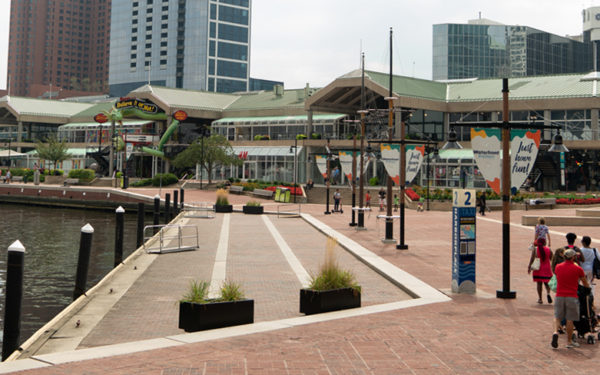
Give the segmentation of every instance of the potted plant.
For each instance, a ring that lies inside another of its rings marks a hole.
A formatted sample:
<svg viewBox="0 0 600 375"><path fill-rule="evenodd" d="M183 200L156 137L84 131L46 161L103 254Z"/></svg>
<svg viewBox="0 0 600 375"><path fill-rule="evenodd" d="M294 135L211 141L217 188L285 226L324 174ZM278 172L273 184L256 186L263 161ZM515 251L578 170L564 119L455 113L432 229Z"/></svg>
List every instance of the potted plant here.
<svg viewBox="0 0 600 375"><path fill-rule="evenodd" d="M229 213L233 212L233 206L229 204L228 197L228 192L224 189L218 189L216 192L217 197L215 207L214 205L215 212L225 213Z"/></svg>
<svg viewBox="0 0 600 375"><path fill-rule="evenodd" d="M188 292L180 301L179 310L179 328L187 332L194 332L204 330L244 324L251 324L254 320L254 300L245 298L241 286L237 283L230 281L225 281L220 290L221 297L213 299L208 298L209 283L204 281L197 282L193 281L190 285Z"/></svg>
<svg viewBox="0 0 600 375"><path fill-rule="evenodd" d="M357 283L355 276L351 271L343 269L339 266L336 260L334 251L337 244L337 240L331 237L327 239L325 261L317 274L312 274L309 287L300 290L300 312L308 315L312 314L358 307L361 307L361 288Z"/></svg>
<svg viewBox="0 0 600 375"><path fill-rule="evenodd" d="M263 214L264 212L264 207L260 205L262 204L260 202L251 200L246 203L247 204L243 206L243 212L246 214Z"/></svg>

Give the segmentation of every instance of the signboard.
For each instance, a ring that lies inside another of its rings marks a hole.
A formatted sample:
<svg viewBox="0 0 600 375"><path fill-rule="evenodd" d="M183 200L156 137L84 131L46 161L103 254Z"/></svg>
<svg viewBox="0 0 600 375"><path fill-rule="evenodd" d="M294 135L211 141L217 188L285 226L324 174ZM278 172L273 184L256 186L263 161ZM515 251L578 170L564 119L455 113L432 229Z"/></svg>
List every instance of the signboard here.
<svg viewBox="0 0 600 375"><path fill-rule="evenodd" d="M185 111L179 110L173 114L173 117L177 120L181 122L181 121L185 121L188 117L187 113Z"/></svg>
<svg viewBox="0 0 600 375"><path fill-rule="evenodd" d="M100 113L94 116L94 120L99 123L104 123L108 121L108 117L104 114L102 113Z"/></svg>
<svg viewBox="0 0 600 375"><path fill-rule="evenodd" d="M453 198L452 237L452 279L451 288L454 293L475 293L476 289L476 264L475 260L476 250L476 190L454 189L452 194Z"/></svg>
<svg viewBox="0 0 600 375"><path fill-rule="evenodd" d="M382 161L388 174L392 179L396 185L399 185L400 159L400 144L391 144L381 143L381 149ZM407 183L410 183L416 176L419 171L424 159L425 149L425 145L407 145L405 148L406 163L405 168L405 178Z"/></svg>
<svg viewBox="0 0 600 375"><path fill-rule="evenodd" d="M317 167L318 167L319 171L324 178L327 178L327 155L315 155L315 159Z"/></svg>
<svg viewBox="0 0 600 375"><path fill-rule="evenodd" d="M122 99L115 104L116 109L136 109L149 114L153 114L158 112L158 107L154 104L150 102L141 99L129 98L120 98Z"/></svg>
<svg viewBox="0 0 600 375"><path fill-rule="evenodd" d="M123 137L127 142L136 143L149 143L158 142L160 137L153 135L131 134L125 134L127 135L123 135Z"/></svg>

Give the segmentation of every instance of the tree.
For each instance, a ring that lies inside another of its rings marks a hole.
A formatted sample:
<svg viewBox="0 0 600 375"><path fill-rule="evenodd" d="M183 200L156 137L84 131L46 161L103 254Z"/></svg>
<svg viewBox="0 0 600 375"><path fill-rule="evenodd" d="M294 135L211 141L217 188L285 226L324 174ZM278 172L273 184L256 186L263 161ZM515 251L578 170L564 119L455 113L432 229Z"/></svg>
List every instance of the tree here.
<svg viewBox="0 0 600 375"><path fill-rule="evenodd" d="M224 136L215 134L205 138L198 138L185 150L176 156L172 163L176 168L189 168L193 167L197 164L207 172L210 184L212 181L212 172L214 168L220 165L242 165L243 161L234 154L231 145Z"/></svg>
<svg viewBox="0 0 600 375"><path fill-rule="evenodd" d="M41 159L50 161L56 170L58 163L70 158L72 156L68 152L68 147L65 140L59 141L58 140L56 135L49 135L45 140L45 142L38 140L35 147L39 158Z"/></svg>

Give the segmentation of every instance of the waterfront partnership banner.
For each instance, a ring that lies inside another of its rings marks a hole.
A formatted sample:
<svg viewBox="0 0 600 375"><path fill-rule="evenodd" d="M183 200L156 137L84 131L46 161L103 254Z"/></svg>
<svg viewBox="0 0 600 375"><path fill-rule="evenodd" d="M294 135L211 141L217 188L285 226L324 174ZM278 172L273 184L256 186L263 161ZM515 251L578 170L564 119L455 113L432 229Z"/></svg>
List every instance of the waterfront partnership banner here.
<svg viewBox="0 0 600 375"><path fill-rule="evenodd" d="M502 155L501 148L501 129L489 129L471 128L471 142L475 161L488 185L497 193L501 194ZM511 175L511 190L518 189L523 183L529 174L535 162L539 148L541 137L541 130L534 131L523 129L511 130L511 161L510 165Z"/></svg>

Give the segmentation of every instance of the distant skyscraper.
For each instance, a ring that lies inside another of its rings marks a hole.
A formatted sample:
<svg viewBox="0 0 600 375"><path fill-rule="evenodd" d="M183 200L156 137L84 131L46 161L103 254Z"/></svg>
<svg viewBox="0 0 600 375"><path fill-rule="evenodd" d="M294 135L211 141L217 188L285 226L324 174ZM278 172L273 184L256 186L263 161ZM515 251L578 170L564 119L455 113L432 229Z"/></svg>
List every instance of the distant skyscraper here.
<svg viewBox="0 0 600 375"><path fill-rule="evenodd" d="M587 72L593 69L592 45L581 41L548 33L526 26L517 26L503 25L482 18L465 24L441 24L433 25L433 80L439 80L469 78L491 78L528 76Z"/></svg>
<svg viewBox="0 0 600 375"><path fill-rule="evenodd" d="M73 91L79 94L87 92L108 92L108 61L110 9L110 0L11 0L11 6L8 73L11 95L56 97L63 96L68 91Z"/></svg>
<svg viewBox="0 0 600 375"><path fill-rule="evenodd" d="M251 0L112 0L111 41L109 79L111 95L120 96L148 82L168 87L223 92L247 91L249 78L251 7Z"/></svg>

